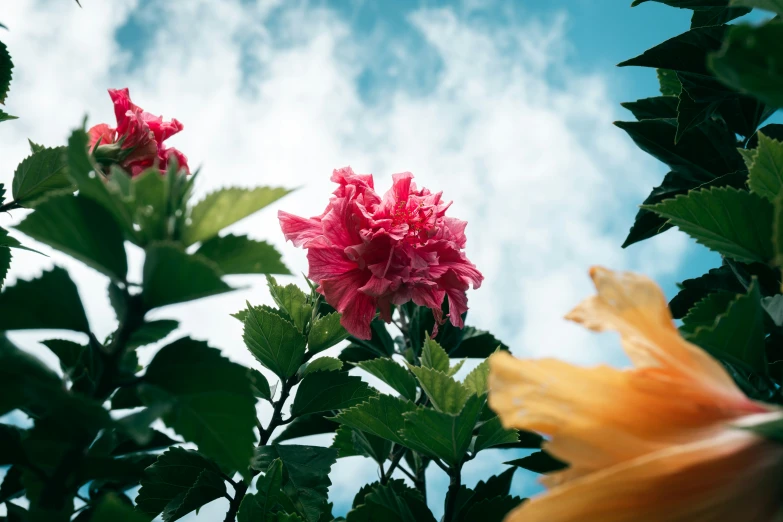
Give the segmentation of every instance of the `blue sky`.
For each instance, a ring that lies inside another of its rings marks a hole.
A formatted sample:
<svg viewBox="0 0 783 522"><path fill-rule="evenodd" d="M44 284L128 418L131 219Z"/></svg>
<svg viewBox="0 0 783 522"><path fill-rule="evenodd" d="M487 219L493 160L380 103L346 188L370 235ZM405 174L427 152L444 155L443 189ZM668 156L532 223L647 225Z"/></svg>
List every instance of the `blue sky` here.
<svg viewBox="0 0 783 522"><path fill-rule="evenodd" d="M279 208L303 215L320 214L331 189L328 178L333 168L350 164L359 172L373 172L381 189L389 186L389 174L410 169L422 184L454 200L453 215L468 220L468 254L486 275L484 287L471 293L469 323L494 331L520 356L556 356L582 363L622 362L615 337L591 335L559 319L591 291L586 271L592 263L645 272L660 282L670 297L675 291L674 282L703 273L719 260L675 231L622 252L620 246L640 202L665 173L665 168L639 151L611 121L630 117L618 103L657 94L654 71L614 67L617 63L687 29L690 13L649 2L631 10L629 0L550 0L370 1L252 2L247 0L83 1L81 11L69 2L32 1L4 5L3 22L11 28L6 40L18 64L7 110L21 119L0 129L5 154L0 159L0 181L8 182L15 165L27 154L27 140L58 145L87 112L92 124L113 118L105 88L128 86L136 102L147 110L182 120L186 130L171 141L188 155L192 165L204 165L199 195L219 186L274 184L302 187L265 213L236 225L232 231L275 242L294 271L307 269L304 254L281 240L274 215ZM255 364L242 345L240 325L228 315L250 302L270 302L260 278L237 277L242 291L164 310L159 316L179 319L183 328L174 334L207 339L237 361ZM111 332L115 321L105 298L105 278L54 252L49 260L22 253L16 259L10 278L28 277L57 262L70 270L77 283L98 336ZM376 479L370 463L348 458L336 466L332 496L342 513L358 488L355 481ZM518 455L496 451L468 464L464 480L470 485L502 469L501 463ZM56 361L39 344L40 334L14 334L14 340L56 366ZM537 491L534 476L519 472L513 488L522 495ZM431 470L432 499L445 491L445 475ZM225 508L219 505L201 511L204 520ZM12 225L18 216L0 216L0 226ZM140 254L132 252L132 270L139 272ZM140 358L147 361L153 352L145 348Z"/></svg>

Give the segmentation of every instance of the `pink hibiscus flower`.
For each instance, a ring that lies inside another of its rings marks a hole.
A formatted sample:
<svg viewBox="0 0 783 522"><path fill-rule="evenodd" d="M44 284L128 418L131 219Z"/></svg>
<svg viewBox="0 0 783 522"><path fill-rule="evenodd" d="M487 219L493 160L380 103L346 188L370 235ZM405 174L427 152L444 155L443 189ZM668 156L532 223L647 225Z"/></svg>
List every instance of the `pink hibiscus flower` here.
<svg viewBox="0 0 783 522"><path fill-rule="evenodd" d="M410 172L393 175L393 187L381 197L375 191L372 175L355 174L350 167L333 171L331 180L339 185L322 215L308 219L280 211L278 217L286 239L308 250L309 277L317 283L327 302L342 314L341 324L354 336L361 339L371 339L370 323L379 309L381 319L391 322L391 304L400 305L410 301L432 309L437 325L445 322L441 307L446 295L449 303L448 319L457 327L463 327L462 315L468 310L466 290L471 286L478 289L484 277L464 254L466 222L445 215L450 203L442 202L441 193L434 194L425 188L417 190Z"/></svg>
<svg viewBox="0 0 783 522"><path fill-rule="evenodd" d="M132 103L128 88L122 89L108 89L109 94L114 104L117 127L113 128L106 124L99 124L88 130L90 150L98 143L100 148L119 144L119 153L120 165L135 176L155 164L163 172L167 170L168 162L172 156L176 158L179 167L189 173L187 158L177 149L164 147L165 140L183 129L183 125L177 120L166 121L160 116L154 116Z"/></svg>

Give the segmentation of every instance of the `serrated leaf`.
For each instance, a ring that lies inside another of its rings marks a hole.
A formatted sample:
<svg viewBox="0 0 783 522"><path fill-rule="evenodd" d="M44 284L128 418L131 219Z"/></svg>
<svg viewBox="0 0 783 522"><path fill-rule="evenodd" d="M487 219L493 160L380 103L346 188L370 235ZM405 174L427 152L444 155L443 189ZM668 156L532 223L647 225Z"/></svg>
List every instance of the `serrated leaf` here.
<svg viewBox="0 0 783 522"><path fill-rule="evenodd" d="M254 189L230 188L221 189L208 195L194 206L190 212L189 223L186 227L183 234L183 242L188 245L209 239L217 235L220 230L258 211L289 193L291 191L281 188L259 187Z"/></svg>
<svg viewBox="0 0 783 522"><path fill-rule="evenodd" d="M709 68L721 82L741 92L747 93L774 107L783 107L783 49L779 44L783 39L783 24L778 20L773 20L761 26L739 25L732 26L719 51L710 55L708 59Z"/></svg>
<svg viewBox="0 0 783 522"><path fill-rule="evenodd" d="M278 285L276 281L273 277L268 275L267 280L270 292L274 300L279 307L286 312L299 332L304 332L306 326L311 319L313 308L309 302L307 296L300 288L293 284L284 286Z"/></svg>
<svg viewBox="0 0 783 522"><path fill-rule="evenodd" d="M505 444L515 444L518 440L519 435L516 429L504 429L500 420L497 416L492 418L480 426L473 448L474 453L492 447Z"/></svg>
<svg viewBox="0 0 783 522"><path fill-rule="evenodd" d="M471 394L463 385L444 373L431 368L419 367L410 366L411 370L417 378L422 389L426 394L432 404L437 411L446 413L455 414L460 412Z"/></svg>
<svg viewBox="0 0 783 522"><path fill-rule="evenodd" d="M278 316L265 310L249 307L245 321L243 339L248 349L260 363L275 373L283 382L295 374L302 362L305 353L306 339L296 328L293 324Z"/></svg>
<svg viewBox="0 0 783 522"><path fill-rule="evenodd" d="M728 357L729 362L739 361L760 374L765 374L767 370L764 340L765 336L764 323L764 310L761 304L761 295L758 282L754 280L746 294L737 296L735 300L729 304L725 312L718 317L713 326L696 328L694 332L687 336L688 340L697 344L719 359Z"/></svg>
<svg viewBox="0 0 783 522"><path fill-rule="evenodd" d="M693 191L655 205L643 207L664 217L701 244L728 257L738 261L752 263L757 262L766 263L773 259L772 230L773 207L768 201L755 194L730 188L713 188L705 190Z"/></svg>
<svg viewBox="0 0 783 522"><path fill-rule="evenodd" d="M246 495L242 501L237 517L237 522L252 522L265 521L267 516L271 515L281 491L283 480L283 465L281 459L274 459L261 477L258 478L256 485L257 493Z"/></svg>
<svg viewBox="0 0 783 522"><path fill-rule="evenodd" d="M67 174L67 166L64 147L47 148L39 152L32 154L21 162L14 173L12 192L14 200L19 204L26 207L31 207L46 197L73 192L74 188L72 183Z"/></svg>
<svg viewBox="0 0 783 522"><path fill-rule="evenodd" d="M0 299L0 330L43 329L62 329L90 333L89 325L76 287L64 269L56 267L49 271L43 273L39 278L27 281L19 280L13 287L6 287Z"/></svg>
<svg viewBox="0 0 783 522"><path fill-rule="evenodd" d="M13 120L18 119L18 117L5 113L4 111L0 110L0 122Z"/></svg>
<svg viewBox="0 0 783 522"><path fill-rule="evenodd" d="M426 408L418 407L413 411L402 414L405 419L402 434L404 446L434 458L439 458L450 466L458 466L462 461L468 449L473 435L473 431L483 406L483 400L472 394L458 414L449 414Z"/></svg>
<svg viewBox="0 0 783 522"><path fill-rule="evenodd" d="M701 327L713 327L717 317L722 314L725 313L730 303L734 301L737 296L735 293L719 291L711 293L694 305L682 319L683 324L680 329L684 332L692 333L697 329Z"/></svg>
<svg viewBox="0 0 783 522"><path fill-rule="evenodd" d="M697 101L684 87L679 96L679 102L677 108L677 127L675 135L675 144L678 143L685 133L707 121L719 106L720 101L713 101L707 102Z"/></svg>
<svg viewBox="0 0 783 522"><path fill-rule="evenodd" d="M338 450L340 458L351 456L364 456L373 459L380 465L388 459L390 455L392 447L392 442L373 435L368 433L345 426L341 426L336 432L332 447Z"/></svg>
<svg viewBox="0 0 783 522"><path fill-rule="evenodd" d="M285 441L312 435L333 433L339 426L335 421L326 418L324 413L317 413L319 414L307 415L296 418L289 424L275 437L274 442L276 444Z"/></svg>
<svg viewBox="0 0 783 522"><path fill-rule="evenodd" d="M757 8L773 12L783 16L783 0L731 0L729 5L736 7Z"/></svg>
<svg viewBox="0 0 783 522"><path fill-rule="evenodd" d="M163 416L164 422L186 440L197 444L201 452L213 458L225 468L245 474L252 455L256 418L255 401L247 374L247 369L222 357L219 350L210 347L204 342L183 338L162 348L155 356L146 371L144 382L138 389L143 401L150 407L160 400L172 401L173 409Z"/></svg>
<svg viewBox="0 0 783 522"><path fill-rule="evenodd" d="M13 62L5 44L0 41L0 104L4 104L6 100L12 78Z"/></svg>
<svg viewBox="0 0 783 522"><path fill-rule="evenodd" d="M0 486L0 502L4 503L12 499L20 497L24 494L24 486L22 483L22 469L17 466L10 466L7 470Z"/></svg>
<svg viewBox="0 0 783 522"><path fill-rule="evenodd" d="M675 144L676 130L677 124L676 119L649 119L636 122L615 122L616 126L627 132L632 139L641 149L669 166L671 170L698 184L712 182L721 176L744 170L744 163L736 148L734 137L723 124L713 121L707 122L685 135Z"/></svg>
<svg viewBox="0 0 783 522"><path fill-rule="evenodd" d="M327 372L312 373L304 377L298 388L291 410L292 416L297 416L326 411L340 410L354 406L373 396L375 392L357 376L351 376L346 372Z"/></svg>
<svg viewBox="0 0 783 522"><path fill-rule="evenodd" d="M449 352L450 358L479 358L484 359L499 349L500 350L508 351L509 347L504 343L489 332L477 329L473 327L468 326L462 329L462 336L460 341L456 347Z"/></svg>
<svg viewBox="0 0 783 522"><path fill-rule="evenodd" d="M365 402L351 408L342 411L332 419L341 424L366 432L402 445L403 440L400 434L404 426L403 413L416 411L416 407L413 402L386 395L379 395L369 399Z"/></svg>
<svg viewBox="0 0 783 522"><path fill-rule="evenodd" d="M341 316L338 312L333 312L317 319L311 326L308 336L308 351L312 353L318 353L335 345L347 338L350 335L340 323Z"/></svg>
<svg viewBox="0 0 783 522"><path fill-rule="evenodd" d="M422 348L421 357L421 365L426 368L431 368L444 373L448 373L450 364L449 356L443 348L434 340L427 335Z"/></svg>
<svg viewBox="0 0 783 522"><path fill-rule="evenodd" d="M386 485L376 484L371 486L364 496L362 503L350 511L347 515L346 522L435 522L435 519L418 491L407 486L400 480L395 480Z"/></svg>
<svg viewBox="0 0 783 522"><path fill-rule="evenodd" d="M723 291L736 294L746 291L729 266L724 266L712 269L706 274L696 278L686 280L679 284L681 291L670 301L669 306L675 319L682 319L696 303L711 293L718 291Z"/></svg>
<svg viewBox="0 0 783 522"><path fill-rule="evenodd" d="M691 29L647 50L642 54L617 65L622 66L637 66L671 70L678 72L685 72L703 75L708 75L705 61L705 57L708 52L719 49L726 30L726 26L712 26Z"/></svg>
<svg viewBox="0 0 783 522"><path fill-rule="evenodd" d="M323 357L313 360L306 364L301 372L302 378L313 373L323 371L337 371L342 370L343 362L338 359L331 357Z"/></svg>
<svg viewBox="0 0 783 522"><path fill-rule="evenodd" d="M522 503L523 499L515 496L505 495L479 501L469 507L465 515L464 521L473 520L480 520L483 522L503 522L511 511Z"/></svg>
<svg viewBox="0 0 783 522"><path fill-rule="evenodd" d="M775 199L780 195L783 184L783 142L766 137L763 133L758 132L758 145L753 156L753 161L749 169L748 185L750 190L774 203Z"/></svg>
<svg viewBox="0 0 783 522"><path fill-rule="evenodd" d="M465 378L462 385L471 393L480 396L488 392L489 363L488 360L485 360L471 371Z"/></svg>
<svg viewBox="0 0 783 522"><path fill-rule="evenodd" d="M128 348L132 349L158 342L162 340L178 328L179 324L176 320L168 320L164 319L145 322L131 334L127 344Z"/></svg>
<svg viewBox="0 0 783 522"><path fill-rule="evenodd" d="M219 272L211 262L198 255L189 255L174 243L159 242L153 244L146 249L146 257L143 272L143 290L142 294L145 305L148 309L184 302L227 292L234 289L222 280Z"/></svg>
<svg viewBox="0 0 783 522"><path fill-rule="evenodd" d="M750 12L752 9L741 7L717 7L708 9L694 11L691 20L691 28L713 26L725 24Z"/></svg>
<svg viewBox="0 0 783 522"><path fill-rule="evenodd" d="M151 242L164 240L168 238L170 196L166 179L157 168L150 168L130 180L128 174L118 168L112 168L111 179L124 183L129 182L129 190L132 194L127 206L133 221L139 226L136 235L139 239L138 244L143 246Z"/></svg>
<svg viewBox="0 0 783 522"><path fill-rule="evenodd" d="M675 71L668 69L660 69L656 69L657 76L659 83L659 87L660 93L664 96L679 96L682 88L679 79L678 79Z"/></svg>
<svg viewBox="0 0 783 522"><path fill-rule="evenodd" d="M0 247L0 288L2 288L7 274L10 268L12 254L9 247Z"/></svg>
<svg viewBox="0 0 783 522"><path fill-rule="evenodd" d="M337 451L331 448L325 448L313 446L283 445L258 447L253 462L254 469L267 469L274 459L281 459L287 478L284 485L284 490L293 503L299 513L309 522L318 522L322 509L326 505L328 489L331 484L328 474L337 457ZM289 485L295 492L289 493Z"/></svg>
<svg viewBox="0 0 783 522"><path fill-rule="evenodd" d="M97 173L88 152L88 137L84 129L77 129L70 136L68 142L67 155L68 175L75 183L81 197L91 199L100 205L115 218L114 219L129 239L139 244L136 232L128 209L122 200L116 185L119 176L113 176L107 181L101 174Z"/></svg>
<svg viewBox="0 0 783 522"><path fill-rule="evenodd" d="M271 401L275 390L271 389L267 379L262 373L254 369L248 369L248 378L250 382L252 390L255 396L266 400Z"/></svg>
<svg viewBox="0 0 783 522"><path fill-rule="evenodd" d="M124 281L127 273L127 260L124 246L123 233L110 214L94 201L80 196L62 196L52 198L38 205L35 212L31 213L14 228L29 236L69 255L117 281Z"/></svg>
<svg viewBox="0 0 783 522"><path fill-rule="evenodd" d="M164 522L171 522L208 503L225 495L226 491L219 467L198 452L177 447L173 447L158 457L157 461L145 471L145 476L141 481L142 486L136 498L137 509L151 517L162 513Z"/></svg>
<svg viewBox="0 0 783 522"><path fill-rule="evenodd" d="M379 357L358 363L357 366L383 381L390 386L403 397L411 401L415 401L417 397L417 389L416 380L412 374L405 368L392 359L383 357Z"/></svg>
<svg viewBox="0 0 783 522"><path fill-rule="evenodd" d="M529 455L529 456L507 462L505 464L522 468L537 473L549 473L565 469L567 465L544 451L536 451Z"/></svg>
<svg viewBox="0 0 783 522"><path fill-rule="evenodd" d="M224 274L291 274L282 261L281 255L274 246L264 241L259 241L251 239L246 236L238 236L230 234L222 237L216 236L203 243L197 251L197 253L213 261Z"/></svg>
<svg viewBox="0 0 783 522"><path fill-rule="evenodd" d="M677 112L678 98L674 95L666 95L640 99L634 102L627 102L621 103L621 106L630 111L637 120L671 118L676 118ZM676 80L676 73L672 72Z"/></svg>

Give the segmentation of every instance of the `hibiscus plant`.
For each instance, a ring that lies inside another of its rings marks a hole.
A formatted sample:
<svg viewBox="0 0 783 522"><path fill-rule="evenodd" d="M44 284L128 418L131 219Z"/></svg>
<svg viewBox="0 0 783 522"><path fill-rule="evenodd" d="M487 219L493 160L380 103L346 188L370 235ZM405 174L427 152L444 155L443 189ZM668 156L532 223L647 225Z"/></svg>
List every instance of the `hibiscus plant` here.
<svg viewBox="0 0 783 522"><path fill-rule="evenodd" d="M184 125L147 112L131 101L129 89L110 89L116 121L73 130L65 146L49 147L30 142L31 154L20 162L7 195L0 189L2 211L24 214L14 230L77 260L108 278L108 297L116 315L116 329L104 340L95 335L76 286L66 270L57 266L34 278L15 280L0 292L0 466L5 467L0 494L8 521L108 521L177 520L219 499L225 504L225 521L338 521L328 500L331 468L339 458L364 457L377 462L379 481L356 485L356 497L346 516L348 521L394 520L435 521L429 506L442 505L446 520L500 520L523 500L510 494L512 474L519 466L543 471L563 464L542 454L511 463L505 470L469 489L461 481L462 466L487 448L540 448L541 436L504 428L487 404L488 355L509 348L487 332L465 325L468 287L479 287L483 277L465 255L465 222L445 215L448 207L439 194L416 188L409 173L395 175L392 189L382 197L375 193L372 176L354 174L349 167L333 172L337 188L322 216L306 219L280 212L283 235L308 251L309 272L303 286L279 283L273 276L291 275L272 244L221 231L289 193L284 188L220 189L195 202L192 194L199 172L191 173L186 155L164 143ZM243 324L243 341L259 365L249 368L231 361L216 348L180 333L177 320L149 318L152 311L234 290L225 277L237 274L265 274L274 306L251 304L233 315ZM52 331L42 343L60 361L58 370L15 345L5 333L23 330ZM0 274L5 280L14 249L31 248L0 228ZM7 94L12 63L5 46L0 46L0 103ZM449 477L448 491L428 490L426 470L438 468ZM140 280L129 275L128 243L144 253ZM327 433L324 445L304 445L295 439ZM155 350L148 365L139 365L138 347ZM475 361L459 373L468 358Z"/></svg>

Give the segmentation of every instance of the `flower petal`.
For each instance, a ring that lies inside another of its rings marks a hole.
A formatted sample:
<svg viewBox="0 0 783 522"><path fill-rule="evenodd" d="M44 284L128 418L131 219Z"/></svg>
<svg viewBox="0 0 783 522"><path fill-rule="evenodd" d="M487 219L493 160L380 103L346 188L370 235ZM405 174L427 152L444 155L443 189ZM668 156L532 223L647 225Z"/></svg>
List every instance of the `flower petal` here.
<svg viewBox="0 0 783 522"><path fill-rule="evenodd" d="M328 303L342 314L341 323L350 334L360 339L370 340L371 336L371 329L370 324L375 315L376 309L375 299L357 290L366 283L368 277L366 273L357 269L345 273L337 277L321 281L321 289Z"/></svg>

